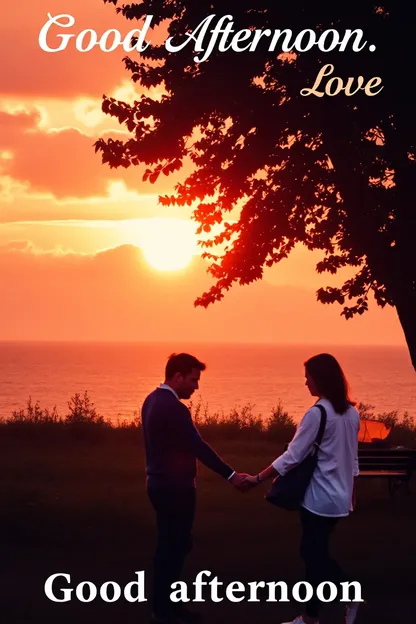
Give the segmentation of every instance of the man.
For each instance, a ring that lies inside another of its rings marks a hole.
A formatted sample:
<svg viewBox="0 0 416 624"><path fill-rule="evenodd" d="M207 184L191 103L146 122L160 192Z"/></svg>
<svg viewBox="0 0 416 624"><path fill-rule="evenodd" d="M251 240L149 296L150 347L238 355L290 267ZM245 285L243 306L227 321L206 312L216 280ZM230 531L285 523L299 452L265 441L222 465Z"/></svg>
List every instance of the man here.
<svg viewBox="0 0 416 624"><path fill-rule="evenodd" d="M165 381L145 399L142 409L142 419L146 456L147 492L156 513L157 527L157 547L154 561L153 606L152 623L157 624L176 624L195 621L196 615L170 601L171 584L178 580L186 557L192 547L192 528L194 517L196 497L195 483L197 459L237 488L241 488L245 475L234 472L202 438L193 423L189 409L180 400L188 399L199 386L200 374L207 366L191 355L182 353L169 356L165 371Z"/></svg>

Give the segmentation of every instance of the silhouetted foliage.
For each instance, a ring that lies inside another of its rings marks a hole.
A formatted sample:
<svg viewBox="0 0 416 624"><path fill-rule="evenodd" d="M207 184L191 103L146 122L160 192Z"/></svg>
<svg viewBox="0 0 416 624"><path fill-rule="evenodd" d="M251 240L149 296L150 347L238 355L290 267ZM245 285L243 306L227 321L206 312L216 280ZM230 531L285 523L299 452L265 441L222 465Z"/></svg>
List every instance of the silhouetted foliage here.
<svg viewBox="0 0 416 624"><path fill-rule="evenodd" d="M88 424L102 426L110 426L109 422L105 420L102 415L98 414L94 404L91 400L87 391L85 391L83 396L77 392L70 400L68 403L68 413L65 417L64 424L73 425L83 425Z"/></svg>
<svg viewBox="0 0 416 624"><path fill-rule="evenodd" d="M366 311L371 292L379 306L395 305L416 367L416 267L413 250L415 236L414 183L416 175L414 105L410 95L409 71L412 66L414 32L413 5L394 0L377 3L366 0L298 2L231 0L151 0L123 6L118 0L103 0L112 3L129 21L153 14L153 25L169 22L169 33L178 43L208 15L233 15L236 29L291 29L295 35L305 28L320 31L335 27L342 35L346 29L362 28L367 45L363 51L321 52L316 46L308 52L281 56L268 51L268 43L258 46L256 52L218 52L218 45L207 61L197 64L192 44L173 54L153 43L142 53L123 60L133 80L143 88L158 87L166 92L160 99L144 94L132 105L104 96L103 111L119 120L133 134L127 141L100 139L95 146L110 167L147 164L144 178L154 183L162 172L168 176L190 161L195 168L183 184L176 184L174 195L159 197L162 205L196 205L193 216L200 225L198 232L211 232L211 239L204 243L215 284L194 303L205 307L221 299L233 283L248 284L262 277L264 268L284 259L298 242L325 255L317 265L318 272L336 273L344 267L353 267L355 273L340 287L319 288L317 296L322 303L338 302L346 319ZM372 98L362 91L349 97L342 93L333 97L300 96L301 89L312 86L320 69L329 62L335 66L333 76L341 76L345 83L349 77L382 77L384 89ZM223 246L221 253L215 251L217 245Z"/></svg>
<svg viewBox="0 0 416 624"><path fill-rule="evenodd" d="M25 407L14 411L10 417L0 418L0 434L5 432L40 442L42 439L47 443L54 439L67 440L103 441L118 438L135 441L136 444L142 441L141 419L138 412L134 412L130 419L111 421L98 413L88 393L83 394L75 393L68 403L68 411L64 416L58 413L56 406L52 409L41 407L39 402L33 403L30 396ZM209 405L200 401L196 403L190 402L189 407L194 421L203 436L210 440L262 441L267 442L288 443L296 432L296 421L288 414L280 400L267 417L255 412L255 406L249 403L231 408L228 412L210 411ZM361 418L383 423L392 428L387 439L388 445L402 444L411 448L416 448L416 424L413 416L406 412L399 414L397 410L377 414L373 405L360 403L357 406Z"/></svg>

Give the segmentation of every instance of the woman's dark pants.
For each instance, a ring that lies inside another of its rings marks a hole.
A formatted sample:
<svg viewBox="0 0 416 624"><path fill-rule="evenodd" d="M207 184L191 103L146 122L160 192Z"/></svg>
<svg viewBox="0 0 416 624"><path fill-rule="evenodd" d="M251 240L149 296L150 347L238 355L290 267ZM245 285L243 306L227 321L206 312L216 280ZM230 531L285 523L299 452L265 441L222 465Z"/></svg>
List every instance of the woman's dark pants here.
<svg viewBox="0 0 416 624"><path fill-rule="evenodd" d="M300 553L305 565L305 573L306 581L311 584L314 590L314 596L305 606L305 612L309 617L317 618L319 614L320 602L316 597L316 589L319 584L325 581L330 581L337 584L343 581L347 580L342 569L334 559L329 555L329 542L331 534L333 530L340 518L320 516L302 508L301 513L302 535L300 549Z"/></svg>

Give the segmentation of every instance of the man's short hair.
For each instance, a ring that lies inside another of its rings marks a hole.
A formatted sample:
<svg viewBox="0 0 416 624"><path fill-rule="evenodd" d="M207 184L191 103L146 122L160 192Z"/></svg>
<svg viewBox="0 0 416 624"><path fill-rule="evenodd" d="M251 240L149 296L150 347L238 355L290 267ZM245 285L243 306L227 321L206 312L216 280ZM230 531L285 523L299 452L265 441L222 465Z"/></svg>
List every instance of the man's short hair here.
<svg viewBox="0 0 416 624"><path fill-rule="evenodd" d="M168 359L165 370L165 379L171 379L178 371L181 375L185 376L191 373L193 369L197 369L203 372L206 368L206 365L200 361L195 357L189 354L185 353L181 353L179 354L172 354Z"/></svg>

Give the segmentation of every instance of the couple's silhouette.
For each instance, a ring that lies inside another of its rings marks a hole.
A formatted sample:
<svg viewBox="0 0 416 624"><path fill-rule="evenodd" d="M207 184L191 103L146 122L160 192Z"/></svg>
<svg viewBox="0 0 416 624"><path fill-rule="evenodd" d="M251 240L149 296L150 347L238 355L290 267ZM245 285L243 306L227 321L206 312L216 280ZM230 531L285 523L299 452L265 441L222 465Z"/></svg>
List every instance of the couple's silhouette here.
<svg viewBox="0 0 416 624"><path fill-rule="evenodd" d="M196 464L198 460L243 492L254 488L260 483L277 476L283 476L299 465L312 450L318 433L321 412L317 405L322 406L326 413L326 425L317 456L318 460L300 508L302 531L300 551L305 565L305 578L314 588L324 581L340 582L349 580L339 565L329 555L329 538L337 522L351 512L354 493L354 479L358 474L358 449L359 415L349 396L348 384L339 363L331 354L321 354L311 357L305 364L305 382L312 396L317 397L317 403L306 412L288 449L257 475L238 472L225 462L201 436L194 424L189 410L181 399L189 399L199 386L200 374L207 367L195 357L186 353L170 355L165 368L165 381L145 399L142 409L142 419L146 456L147 493L156 514L157 532L157 544L154 562L152 624L176 624L196 622L200 617L179 603L170 602L171 584L178 580L186 557L192 547L192 531L196 500ZM293 619L293 624L317 624L321 604L314 594L313 598L304 605L304 614ZM354 624L359 604L353 603L346 608L345 624Z"/></svg>

